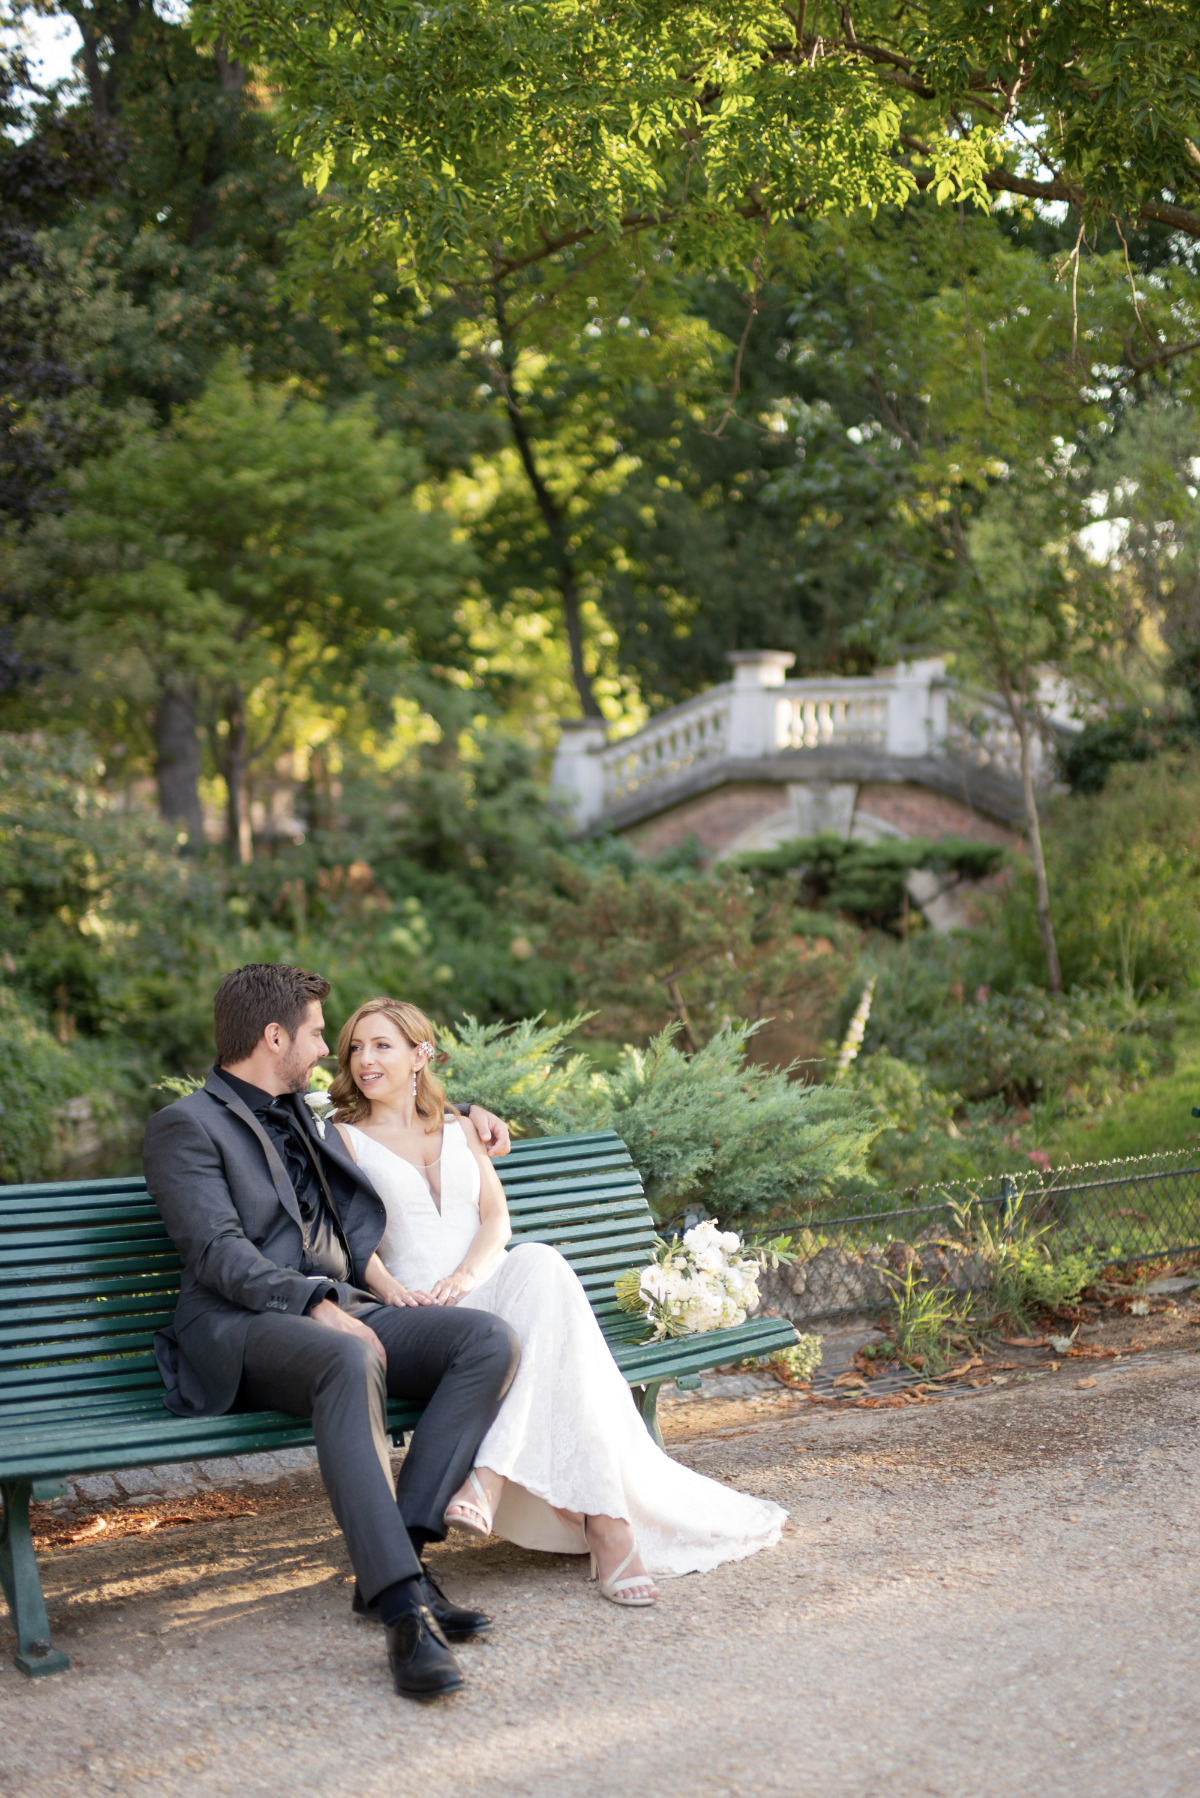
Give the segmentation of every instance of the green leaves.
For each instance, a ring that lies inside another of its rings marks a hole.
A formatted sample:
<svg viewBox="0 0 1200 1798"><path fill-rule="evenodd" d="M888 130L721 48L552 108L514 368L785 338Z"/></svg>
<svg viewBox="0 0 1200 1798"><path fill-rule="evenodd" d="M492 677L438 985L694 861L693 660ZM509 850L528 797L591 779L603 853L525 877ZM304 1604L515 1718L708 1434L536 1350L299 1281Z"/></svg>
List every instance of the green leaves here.
<svg viewBox="0 0 1200 1798"><path fill-rule="evenodd" d="M817 4L794 14L768 0L664 6L641 0L604 15L568 2L527 9L497 0L451 0L433 7L410 0L319 0L301 11L278 0L203 0L194 13L201 33L254 44L287 95L282 127L309 180L330 192L348 240L388 248L420 278L482 279L590 238L613 242L629 232L654 233L684 266L749 266L755 253L754 223L903 202L924 185L946 203L1030 190L1129 215L1161 216L1165 199L1185 230L1200 231L1190 207L1189 146L1200 133L1195 66L1200 24L1187 0L1132 0L1114 9L1092 0L996 7L979 0L931 0L898 13L880 0L864 0L853 14Z"/></svg>
<svg viewBox="0 0 1200 1798"><path fill-rule="evenodd" d="M138 669L154 688L184 678L196 692L218 752L236 729L249 729L242 762L268 752L305 705L347 703L360 694L374 663L416 660L428 644L444 642L446 611L462 589L470 559L443 516L415 502L422 467L412 451L379 430L369 401L331 411L279 388L254 386L230 358L218 370L201 400L177 410L169 430L132 429L115 454L89 462L72 476L70 513L44 523L31 539L28 558L69 616L72 647L90 663L94 682L127 687Z"/></svg>
<svg viewBox="0 0 1200 1798"><path fill-rule="evenodd" d="M646 1184L650 1204L660 1222L676 1221L693 1198L730 1227L785 1217L830 1191L837 1181L861 1174L863 1155L878 1126L869 1103L842 1087L802 1085L785 1071L748 1062L745 1051L755 1026L725 1026L695 1056L687 1057L674 1045L677 1025L658 1033L645 1050L626 1047L614 1072L602 1075L582 1054L562 1060L563 1042L584 1020L575 1018L550 1028L531 1018L512 1027L479 1025L472 1019L443 1037L456 1090L477 1098L524 1128L545 1134L611 1128L622 1135ZM787 1251L782 1239L767 1246L777 1257Z"/></svg>

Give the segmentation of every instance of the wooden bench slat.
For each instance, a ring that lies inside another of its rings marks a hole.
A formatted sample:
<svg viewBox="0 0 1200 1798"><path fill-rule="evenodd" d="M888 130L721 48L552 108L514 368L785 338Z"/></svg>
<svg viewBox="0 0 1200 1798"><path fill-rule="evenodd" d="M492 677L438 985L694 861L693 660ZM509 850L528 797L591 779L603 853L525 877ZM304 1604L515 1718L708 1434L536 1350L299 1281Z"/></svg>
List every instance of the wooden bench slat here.
<svg viewBox="0 0 1200 1798"><path fill-rule="evenodd" d="M137 1271L111 1281L101 1281L96 1275L91 1278L69 1277L58 1283L45 1279L13 1286L10 1290L12 1305L21 1305L55 1295L65 1299L105 1295L118 1296L127 1293L157 1291L164 1287L173 1295L178 1291L179 1271L177 1266L161 1271Z"/></svg>
<svg viewBox="0 0 1200 1798"><path fill-rule="evenodd" d="M0 1313L0 1348L35 1345L39 1347L52 1337L72 1334L104 1337L116 1332L128 1332L134 1318L145 1319L144 1330L163 1328L157 1318L174 1316L174 1294L160 1290L148 1294L65 1302L59 1307L45 1301L25 1307L10 1306Z"/></svg>
<svg viewBox="0 0 1200 1798"><path fill-rule="evenodd" d="M145 1391L153 1394L156 1404L162 1404L162 1389L156 1365L129 1375L106 1380L81 1379L74 1381L65 1376L49 1393L45 1387L31 1382L13 1385L0 1396L0 1435L7 1418L35 1409L42 1415L49 1415L57 1403L104 1402L113 1395L132 1394ZM68 1376L71 1369L60 1367L59 1371ZM44 1372L45 1368L27 1370L31 1373Z"/></svg>
<svg viewBox="0 0 1200 1798"><path fill-rule="evenodd" d="M102 1292L121 1290L121 1282L142 1280L170 1286L178 1294L181 1269L177 1257L157 1255L132 1260L127 1258L111 1268L105 1263L79 1263L47 1264L9 1269L9 1278L0 1284L4 1302L41 1285L60 1286L81 1282L90 1290Z"/></svg>
<svg viewBox="0 0 1200 1798"><path fill-rule="evenodd" d="M551 1226L537 1225L514 1235L510 1248L516 1249L523 1242L539 1242L557 1247L573 1262L575 1255L626 1252L629 1265L653 1240L653 1233L630 1219L624 1230L618 1234L608 1223Z"/></svg>
<svg viewBox="0 0 1200 1798"><path fill-rule="evenodd" d="M52 1344L29 1344L0 1350L0 1365L15 1366L45 1362L55 1359L74 1360L94 1356L96 1348L96 1336L60 1340ZM171 1321L172 1313L165 1313L156 1318L145 1320L145 1327L135 1334L109 1336L105 1341L106 1352L116 1354L127 1351L133 1353L145 1350L148 1333L163 1328Z"/></svg>
<svg viewBox="0 0 1200 1798"><path fill-rule="evenodd" d="M111 1428L104 1441L89 1444L74 1438L65 1441L54 1437L31 1445L26 1452L10 1452L0 1440L0 1477L4 1480L59 1477L174 1462L219 1458L311 1445L311 1433L305 1420L288 1416L277 1425L261 1421L272 1414L252 1413L235 1435L229 1428L213 1428L225 1420L175 1420L177 1427L153 1438L137 1434L134 1440ZM411 1405L403 1408L389 1407L388 1428L393 1434L416 1427L421 1408Z"/></svg>
<svg viewBox="0 0 1200 1798"><path fill-rule="evenodd" d="M510 1159L522 1159L526 1157L549 1157L565 1153L576 1153L591 1147L608 1147L614 1145L627 1154L627 1150L622 1138L612 1128L593 1132L583 1132L564 1137L533 1137L519 1136L514 1140Z"/></svg>
<svg viewBox="0 0 1200 1798"><path fill-rule="evenodd" d="M526 1164L511 1168L497 1169L505 1190L511 1188L518 1189L538 1181L551 1179L565 1182L569 1176L580 1180L607 1177L630 1169L633 1165L628 1155L619 1157L614 1155L600 1159L566 1158L536 1166Z"/></svg>
<svg viewBox="0 0 1200 1798"><path fill-rule="evenodd" d="M149 1253L161 1252L169 1241L160 1220L156 1227L148 1222L90 1226L75 1233L68 1239L63 1233L55 1231L17 1232L7 1235L0 1234L0 1255L6 1259L10 1253L28 1250L54 1251L61 1244L68 1244L76 1255L83 1246L99 1249L111 1247L114 1252L131 1252L135 1245L145 1244Z"/></svg>
<svg viewBox="0 0 1200 1798"><path fill-rule="evenodd" d="M147 1382L140 1387L109 1392L56 1396L52 1408L40 1402L1 1411L5 1441L27 1440L33 1435L64 1425L76 1426L82 1424L93 1430L99 1429L106 1419L123 1420L139 1416L157 1423L162 1416L161 1385L157 1390Z"/></svg>
<svg viewBox="0 0 1200 1798"><path fill-rule="evenodd" d="M795 1330L785 1319L755 1319L729 1330L673 1339L663 1342L614 1348L614 1354L622 1370L631 1381L652 1378L672 1377L678 1373L730 1363L767 1353L771 1348L781 1348L795 1342Z"/></svg>
<svg viewBox="0 0 1200 1798"><path fill-rule="evenodd" d="M66 1199L80 1194L90 1198L123 1192L144 1194L147 1190L144 1177L138 1173L114 1177L39 1183L20 1183L0 1187L0 1204L20 1204L25 1198L42 1199Z"/></svg>
<svg viewBox="0 0 1200 1798"><path fill-rule="evenodd" d="M23 1370L24 1377L19 1376L0 1385L0 1428L4 1419L29 1407L36 1407L44 1414L60 1401L72 1402L77 1398L89 1402L102 1400L111 1393L130 1392L144 1389L153 1392L157 1405L162 1403L162 1387L154 1357L149 1355L127 1357L118 1365L145 1364L133 1366L127 1373L110 1373L105 1377L94 1377L89 1369L95 1364L79 1363L73 1365L80 1370L78 1379L70 1377L71 1370L57 1363L54 1370L59 1376L49 1391L45 1380L39 1381L36 1375L48 1375L51 1369L44 1367Z"/></svg>
<svg viewBox="0 0 1200 1798"><path fill-rule="evenodd" d="M559 1219L566 1221L594 1217L613 1219L631 1217L645 1223L645 1203L642 1195L632 1192L627 1195L590 1194L573 1203L532 1201L511 1204L508 1210L515 1229L525 1227L531 1220L552 1221Z"/></svg>

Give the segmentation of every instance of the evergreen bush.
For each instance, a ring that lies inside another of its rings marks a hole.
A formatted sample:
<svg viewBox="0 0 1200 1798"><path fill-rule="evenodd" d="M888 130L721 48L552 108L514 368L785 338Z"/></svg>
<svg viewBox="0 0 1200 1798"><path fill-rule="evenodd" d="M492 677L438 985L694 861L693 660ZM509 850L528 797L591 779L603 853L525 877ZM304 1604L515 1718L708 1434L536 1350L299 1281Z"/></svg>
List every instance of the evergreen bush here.
<svg viewBox="0 0 1200 1798"><path fill-rule="evenodd" d="M477 1097L520 1127L544 1135L611 1128L623 1137L644 1180L652 1213L662 1226L679 1222L689 1206L718 1217L723 1226L740 1229L790 1217L828 1196L842 1180L867 1183L863 1160L878 1124L870 1103L850 1087L806 1085L790 1076L794 1071L763 1067L746 1058L754 1025L726 1024L692 1057L677 1047L678 1025L669 1025L644 1048L626 1047L614 1072L602 1073L582 1054L563 1059L563 1040L580 1022L576 1018L561 1026L543 1026L533 1019L507 1030L470 1021L441 1038L450 1058L443 1071L464 1096Z"/></svg>

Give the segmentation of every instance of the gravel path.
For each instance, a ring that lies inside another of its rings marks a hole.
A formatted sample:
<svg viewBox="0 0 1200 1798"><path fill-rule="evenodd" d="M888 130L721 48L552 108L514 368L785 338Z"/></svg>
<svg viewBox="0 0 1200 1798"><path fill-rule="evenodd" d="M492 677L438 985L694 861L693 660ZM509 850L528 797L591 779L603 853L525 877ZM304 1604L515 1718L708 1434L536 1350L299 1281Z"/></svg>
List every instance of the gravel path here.
<svg viewBox="0 0 1200 1798"><path fill-rule="evenodd" d="M492 1639L462 1649L469 1690L431 1709L392 1696L379 1631L350 1619L348 1565L317 1482L299 1473L252 1514L57 1552L46 1564L52 1622L76 1662L71 1674L30 1684L5 1660L0 1676L0 1793L17 1795L287 1793L289 1798L404 1798L420 1793L579 1798L630 1794L921 1798L1056 1798L1073 1790L1098 1798L1200 1793L1200 1563L1194 1553L1200 1357L1181 1352L1062 1372L1028 1383L899 1411L791 1410L676 1447L691 1466L787 1504L793 1516L780 1549L706 1577L668 1583L655 1610L623 1614L597 1599L577 1561L529 1556L500 1543L452 1547L438 1557L451 1591L487 1606L497 1619Z"/></svg>

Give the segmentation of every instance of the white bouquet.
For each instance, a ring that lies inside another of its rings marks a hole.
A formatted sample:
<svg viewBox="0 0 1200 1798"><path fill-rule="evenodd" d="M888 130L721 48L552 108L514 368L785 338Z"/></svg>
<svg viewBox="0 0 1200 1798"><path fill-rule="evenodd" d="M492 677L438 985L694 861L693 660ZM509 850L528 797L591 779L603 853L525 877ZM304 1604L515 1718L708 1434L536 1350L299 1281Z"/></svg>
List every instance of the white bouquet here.
<svg viewBox="0 0 1200 1798"><path fill-rule="evenodd" d="M759 1304L758 1276L764 1260L760 1251L745 1248L737 1232L722 1232L713 1220L693 1226L679 1239L668 1241L656 1237L655 1255L649 1266L623 1274L615 1283L621 1309L645 1315L652 1328L652 1340L704 1333L740 1325Z"/></svg>

